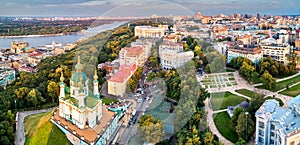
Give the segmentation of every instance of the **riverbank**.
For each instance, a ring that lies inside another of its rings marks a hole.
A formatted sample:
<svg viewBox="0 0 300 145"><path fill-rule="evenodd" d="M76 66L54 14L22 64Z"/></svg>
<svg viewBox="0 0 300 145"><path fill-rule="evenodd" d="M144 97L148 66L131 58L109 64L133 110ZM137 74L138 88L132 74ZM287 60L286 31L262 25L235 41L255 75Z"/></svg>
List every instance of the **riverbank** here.
<svg viewBox="0 0 300 145"><path fill-rule="evenodd" d="M79 33L77 32L73 32L72 33L62 34L64 33L54 34L38 35L27 35L13 36L0 36L0 38L25 38L40 37L46 37L57 36L61 36L70 34L75 33Z"/></svg>
<svg viewBox="0 0 300 145"><path fill-rule="evenodd" d="M106 24L95 27L92 27L88 29L83 31L70 33L66 34L56 34L40 35L36 35L16 36L0 36L0 49L10 48L11 46L12 41L17 41L24 42L24 41L28 42L30 47L44 46L46 44L51 44L54 40L54 42L58 42L64 44L74 43L78 41L79 39L83 37L88 38L101 32L108 30L113 29L122 25L126 24L128 21L124 21L120 22L114 22L110 24Z"/></svg>
<svg viewBox="0 0 300 145"><path fill-rule="evenodd" d="M91 28L81 30L76 32L63 33L53 34L37 35L28 35L12 36L0 36L0 38L11 38L9 39L14 38L26 38L41 37L46 37L61 36L68 35L79 34L84 33L90 29L97 28L95 27L89 27ZM128 21L124 21L122 22L115 22L107 24L105 24L97 26L97 27L102 26L108 26L114 24L121 24L121 25L126 23Z"/></svg>

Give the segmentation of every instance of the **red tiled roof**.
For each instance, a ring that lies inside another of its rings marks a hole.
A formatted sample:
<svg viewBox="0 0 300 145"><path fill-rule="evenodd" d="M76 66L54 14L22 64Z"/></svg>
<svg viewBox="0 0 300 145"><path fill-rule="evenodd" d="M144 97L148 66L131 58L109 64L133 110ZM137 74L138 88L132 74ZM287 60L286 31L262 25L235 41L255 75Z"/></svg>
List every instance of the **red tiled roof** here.
<svg viewBox="0 0 300 145"><path fill-rule="evenodd" d="M42 54L42 52L35 52L29 55L30 57L34 57Z"/></svg>
<svg viewBox="0 0 300 145"><path fill-rule="evenodd" d="M139 46L136 46L132 47L128 47L122 48L126 50L128 55L132 56L136 56L142 54L143 52L143 48Z"/></svg>
<svg viewBox="0 0 300 145"><path fill-rule="evenodd" d="M109 81L114 82L123 83L127 78L131 76L131 72L132 73L136 70L136 66L135 64L131 66L129 65L124 65L120 66L120 69L122 70L119 71L110 78Z"/></svg>

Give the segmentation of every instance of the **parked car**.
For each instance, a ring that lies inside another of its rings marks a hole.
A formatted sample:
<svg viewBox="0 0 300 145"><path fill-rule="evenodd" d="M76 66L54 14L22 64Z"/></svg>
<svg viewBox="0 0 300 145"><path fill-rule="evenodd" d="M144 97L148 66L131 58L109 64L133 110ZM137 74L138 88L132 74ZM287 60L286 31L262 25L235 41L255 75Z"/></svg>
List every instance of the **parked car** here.
<svg viewBox="0 0 300 145"><path fill-rule="evenodd" d="M142 100L140 97L137 101L138 103L143 101Z"/></svg>

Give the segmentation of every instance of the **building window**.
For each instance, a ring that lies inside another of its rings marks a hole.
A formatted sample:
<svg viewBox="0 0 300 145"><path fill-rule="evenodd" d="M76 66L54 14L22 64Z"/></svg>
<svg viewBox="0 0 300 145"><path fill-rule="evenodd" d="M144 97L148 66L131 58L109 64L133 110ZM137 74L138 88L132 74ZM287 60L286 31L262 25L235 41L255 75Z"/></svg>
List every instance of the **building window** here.
<svg viewBox="0 0 300 145"><path fill-rule="evenodd" d="M259 130L259 135L264 136L264 134L263 130Z"/></svg>
<svg viewBox="0 0 300 145"><path fill-rule="evenodd" d="M264 122L259 122L259 127L264 129Z"/></svg>
<svg viewBox="0 0 300 145"><path fill-rule="evenodd" d="M273 132L271 132L271 137L274 137L275 135L275 133Z"/></svg>
<svg viewBox="0 0 300 145"><path fill-rule="evenodd" d="M275 125L273 124L271 124L271 130L274 130L275 129Z"/></svg>
<svg viewBox="0 0 300 145"><path fill-rule="evenodd" d="M274 140L270 140L270 144L274 144Z"/></svg>

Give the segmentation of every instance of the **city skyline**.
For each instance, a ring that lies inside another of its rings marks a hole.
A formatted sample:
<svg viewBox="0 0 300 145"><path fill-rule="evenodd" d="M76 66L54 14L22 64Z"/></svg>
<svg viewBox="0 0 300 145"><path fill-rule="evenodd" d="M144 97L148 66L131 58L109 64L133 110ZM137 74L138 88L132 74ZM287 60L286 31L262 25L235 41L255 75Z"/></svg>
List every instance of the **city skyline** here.
<svg viewBox="0 0 300 145"><path fill-rule="evenodd" d="M296 15L300 14L300 9L296 8L300 1L295 0L284 1L272 0L255 0L249 1L243 0L239 1L233 0L213 0L215 1L207 0L198 1L194 0L185 1L179 0L165 0L163 1L149 0L141 2L129 0L123 0L119 1L115 0L77 0L49 1L43 0L39 1L35 0L30 0L25 2L20 0L4 0L0 8L0 14L3 16L151 16L152 14L163 15L192 15L198 11L205 15L215 15L220 13L227 14L242 13L257 14L255 13L278 15Z"/></svg>

